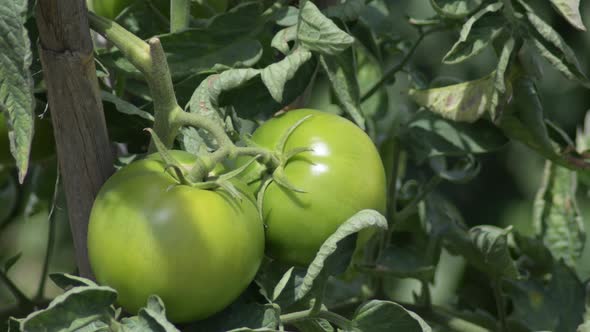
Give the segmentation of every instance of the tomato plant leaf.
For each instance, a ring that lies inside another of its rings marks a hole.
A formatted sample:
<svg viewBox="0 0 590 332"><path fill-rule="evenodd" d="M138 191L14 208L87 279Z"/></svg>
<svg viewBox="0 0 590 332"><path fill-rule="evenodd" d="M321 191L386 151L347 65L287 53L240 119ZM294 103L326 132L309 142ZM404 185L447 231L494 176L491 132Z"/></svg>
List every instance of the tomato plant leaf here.
<svg viewBox="0 0 590 332"><path fill-rule="evenodd" d="M398 278L413 278L433 282L436 268L429 259L423 249L416 246L401 246L393 244L386 248L378 259L375 266L364 266L362 265L358 267L361 271L368 272L375 275L386 276Z"/></svg>
<svg viewBox="0 0 590 332"><path fill-rule="evenodd" d="M187 329L183 329L183 331L197 332L222 331L275 331L279 325L280 307L270 304L262 305L245 300L243 297L241 297L221 312L214 315L204 320L189 325Z"/></svg>
<svg viewBox="0 0 590 332"><path fill-rule="evenodd" d="M74 331L87 327L89 331L97 331L103 329L109 325L114 313L111 307L115 302L117 295L115 290L106 286L82 286L73 288L52 300L47 308L33 313L21 320L20 324L23 331L39 332L44 331L63 331L67 330Z"/></svg>
<svg viewBox="0 0 590 332"><path fill-rule="evenodd" d="M545 167L543 181L535 200L534 221L537 234L542 238L545 245L549 248L556 260L563 259L567 265L574 266L576 259L581 256L585 242L585 233L583 220L579 210L576 198L577 181L576 172L559 166L547 160Z"/></svg>
<svg viewBox="0 0 590 332"><path fill-rule="evenodd" d="M308 61L309 61L312 55L306 48L298 48L297 49L280 61L268 66L261 71L261 78L274 100L280 103L282 103L284 99L284 91L286 83L293 78L299 69Z"/></svg>
<svg viewBox="0 0 590 332"><path fill-rule="evenodd" d="M322 272L326 267L329 274L335 271L342 273L350 262L356 242L356 237L352 236L361 230L367 228L376 228L387 229L387 220L379 212L372 210L362 210L343 223L324 243L308 268L301 285L297 288L295 296L296 300L301 299L309 293L313 287L314 281Z"/></svg>
<svg viewBox="0 0 590 332"><path fill-rule="evenodd" d="M135 115L152 122L154 121L154 116L148 112L143 110L111 93L105 91L101 91L101 97L103 101L108 102L114 104L117 110L121 113L129 115Z"/></svg>
<svg viewBox="0 0 590 332"><path fill-rule="evenodd" d="M515 243L520 251L521 257L528 257L534 264L536 269L549 272L553 268L554 260L551 253L548 248L544 245L543 241L537 238L529 237L522 235L515 231L514 236Z"/></svg>
<svg viewBox="0 0 590 332"><path fill-rule="evenodd" d="M365 1L361 0L346 0L348 1L338 3L323 10L323 12L327 17L332 18L336 18L345 21L353 21L357 20L366 6Z"/></svg>
<svg viewBox="0 0 590 332"><path fill-rule="evenodd" d="M280 51L282 54L287 55L290 51L290 47L288 43L294 41L297 37L297 26L291 26L286 28L285 28L276 33L271 42L271 46L276 49Z"/></svg>
<svg viewBox="0 0 590 332"><path fill-rule="evenodd" d="M28 1L24 0L16 0L14 1L4 1L0 6L0 46L2 53L0 60L0 118L3 114L8 124L8 133L10 141L10 151L15 159L18 170L19 182L23 182L28 170L30 149L33 136L35 100L33 93L33 81L30 69L32 61L32 54L29 36L25 25Z"/></svg>
<svg viewBox="0 0 590 332"><path fill-rule="evenodd" d="M286 27L295 26L297 23L299 15L299 9L293 6L283 7L277 11L276 16L276 21L277 25Z"/></svg>
<svg viewBox="0 0 590 332"><path fill-rule="evenodd" d="M146 307L140 309L137 316L128 318L123 318L121 321L122 325L130 332L154 331L155 332L180 332L175 326L166 319L166 315L164 303L158 296L153 295L148 298Z"/></svg>
<svg viewBox="0 0 590 332"><path fill-rule="evenodd" d="M500 54L494 75L494 90L491 99L490 111L492 120L497 121L502 113L502 109L506 101L510 98L511 91L507 91L506 82L507 78L506 76L509 65L514 52L515 42L513 38L510 38L504 45Z"/></svg>
<svg viewBox="0 0 590 332"><path fill-rule="evenodd" d="M257 40L261 32L260 27L260 16L262 12L262 8L258 2L247 2L237 6L230 11L216 16L206 27L189 29L177 33L160 35L158 36L166 52L171 75L175 82L210 69L216 65L222 65L233 68L251 67L261 59L263 52L261 43ZM127 74L141 79L142 75L129 61L125 59L120 51L101 53L101 62L112 65L119 70Z"/></svg>
<svg viewBox="0 0 590 332"><path fill-rule="evenodd" d="M202 115L216 122L225 128L225 115L220 108L219 103L219 97L223 91L230 90L245 84L260 73L255 69L233 69L207 77L197 88L194 92L186 108L188 112ZM182 129L184 146L190 152L197 154L200 152L202 144L194 134L195 129ZM199 129L197 134L211 147L216 146L216 142L210 134L203 130Z"/></svg>
<svg viewBox="0 0 590 332"><path fill-rule="evenodd" d="M549 63L566 77L567 79L578 82L586 87L590 87L590 82L580 65L573 50L568 46L559 33L539 17L532 12L526 12L527 20L530 24L531 38L527 39Z"/></svg>
<svg viewBox="0 0 590 332"><path fill-rule="evenodd" d="M56 285L64 290L69 289L73 287L88 286L97 286L97 284L91 280L81 277L65 273L54 273L49 275L50 278Z"/></svg>
<svg viewBox="0 0 590 332"><path fill-rule="evenodd" d="M294 324L297 328L298 331L305 332L335 332L334 328L327 320L321 319L312 319L304 321L296 322Z"/></svg>
<svg viewBox="0 0 590 332"><path fill-rule="evenodd" d="M458 19L466 17L483 2L480 0L429 0L432 7L437 13L443 17L454 19Z"/></svg>
<svg viewBox="0 0 590 332"><path fill-rule="evenodd" d="M558 13L566 19L571 25L579 30L586 31L580 12L580 0L550 0L552 4Z"/></svg>
<svg viewBox="0 0 590 332"><path fill-rule="evenodd" d="M481 118L484 113L489 110L490 104L490 98L493 91L493 82L494 74L492 73L480 79L437 88L419 90L411 89L409 92L410 97L418 104L446 118L454 121L473 122Z"/></svg>
<svg viewBox="0 0 590 332"><path fill-rule="evenodd" d="M507 236L510 230L487 225L477 226L468 230L456 208L450 203L438 195L431 194L426 200L426 219L430 226L430 232L433 237L441 239L445 248L453 255L461 255L474 267L494 278L518 279L520 275L515 263L510 254Z"/></svg>
<svg viewBox="0 0 590 332"><path fill-rule="evenodd" d="M352 51L347 50L336 56L330 56L322 55L320 58L321 65L327 75L338 103L360 128L365 129L365 120L361 110L360 97L360 91L354 67Z"/></svg>
<svg viewBox="0 0 590 332"><path fill-rule="evenodd" d="M485 7L476 13L467 20L461 29L460 36L458 40L444 57L443 62L449 64L459 63L468 59L482 52L486 46L490 44L494 39L500 35L504 27L504 20L500 11L503 6L501 2L496 2Z"/></svg>
<svg viewBox="0 0 590 332"><path fill-rule="evenodd" d="M421 332L432 332L431 327L419 316L413 312L406 309L402 306L393 302L376 300L372 300L358 308L354 316L353 322L356 328L363 332L384 332L388 331Z"/></svg>
<svg viewBox="0 0 590 332"><path fill-rule="evenodd" d="M291 277L294 268L292 267L283 275L277 284L272 294L272 301L276 301L279 297L287 285L288 282Z"/></svg>
<svg viewBox="0 0 590 332"><path fill-rule="evenodd" d="M482 256L484 264L486 264L486 272L497 278L501 278L516 279L520 277L520 274L515 263L510 254L508 243L508 235L512 228L502 229L494 226L482 225L470 229L469 236L475 247Z"/></svg>
<svg viewBox="0 0 590 332"><path fill-rule="evenodd" d="M410 120L404 128L401 137L404 144L419 162L431 157L440 156L463 156L469 154L477 154L493 152L500 149L506 145L509 141L500 130L487 121L480 120L470 124L448 120L432 112L426 111L418 111Z"/></svg>
<svg viewBox="0 0 590 332"><path fill-rule="evenodd" d="M577 332L590 332L590 289L587 285L586 287L585 306L584 318L584 322L580 325L576 331Z"/></svg>
<svg viewBox="0 0 590 332"><path fill-rule="evenodd" d="M429 163L433 171L441 178L451 182L460 183L465 183L472 180L480 173L481 167L481 163L471 155L467 155L467 156L454 161L454 163L450 165L448 158L441 156L437 156L430 159Z"/></svg>
<svg viewBox="0 0 590 332"><path fill-rule="evenodd" d="M351 46L354 42L354 38L342 30L331 20L322 14L321 12L312 1L306 1L303 8L301 10L297 33L297 38L301 45L312 51L328 55L334 55L339 53Z"/></svg>
<svg viewBox="0 0 590 332"><path fill-rule="evenodd" d="M550 331L561 332L574 331L583 321L585 294L584 287L574 272L562 263L556 263L549 275L542 278L517 281L510 281L505 283L506 293L513 303L513 311L509 319L520 322L531 331Z"/></svg>

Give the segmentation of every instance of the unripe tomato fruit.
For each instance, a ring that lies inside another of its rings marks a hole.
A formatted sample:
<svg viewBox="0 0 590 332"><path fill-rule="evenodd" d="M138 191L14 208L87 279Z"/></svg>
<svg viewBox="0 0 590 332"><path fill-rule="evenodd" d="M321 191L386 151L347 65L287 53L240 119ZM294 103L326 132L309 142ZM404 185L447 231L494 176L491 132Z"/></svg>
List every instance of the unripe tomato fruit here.
<svg viewBox="0 0 590 332"><path fill-rule="evenodd" d="M384 169L378 151L368 135L350 121L339 116L310 109L301 109L290 111L263 124L253 133L252 140L260 146L274 150L282 136L296 123L306 116L312 115L293 131L286 142L285 152L296 148L307 147L314 150L298 154L287 163L285 169L286 178L291 184L306 192L298 193L282 187L274 181L267 187L263 199L263 220L267 224L266 245L270 256L286 263L298 265L305 265L310 263L323 243L340 225L357 212L364 209L374 209L383 213L386 206L386 185Z"/></svg>
<svg viewBox="0 0 590 332"><path fill-rule="evenodd" d="M264 254L264 230L252 196L235 199L223 190L204 190L178 184L158 155L153 155L145 159L134 162L114 174L102 187L96 199L91 213L88 234L88 247L91 266L98 282L114 288L119 292L119 304L132 314L144 306L149 295L156 294L162 298L166 306L169 319L174 322L185 322L205 318L221 310L235 300L254 278ZM171 151L172 155L183 164L194 165L196 157L184 151ZM237 186L246 186L237 180L233 183Z"/></svg>
<svg viewBox="0 0 590 332"><path fill-rule="evenodd" d="M31 144L30 161L33 162L39 162L47 159L55 154L55 147L52 127L50 119L41 119L35 115L33 140ZM10 143L8 135L8 128L5 116L0 111L0 165L9 166L13 166L15 161L10 151Z"/></svg>

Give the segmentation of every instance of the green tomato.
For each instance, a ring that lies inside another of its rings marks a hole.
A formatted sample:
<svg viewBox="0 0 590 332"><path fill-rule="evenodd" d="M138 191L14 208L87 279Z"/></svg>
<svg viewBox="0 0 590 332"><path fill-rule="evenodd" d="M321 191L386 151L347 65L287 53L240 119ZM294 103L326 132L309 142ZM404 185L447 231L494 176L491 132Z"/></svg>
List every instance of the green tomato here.
<svg viewBox="0 0 590 332"><path fill-rule="evenodd" d="M282 187L274 181L266 188L263 199L263 218L268 227L266 235L268 252L270 256L289 264L305 265L310 263L325 240L345 221L359 211L365 209L374 209L384 213L386 205L386 185L384 169L378 151L366 133L349 121L339 116L310 109L301 109L288 112L265 123L254 132L251 140L260 146L274 149L289 128L305 116L312 115L293 131L286 142L285 152L296 148L307 147L314 150L298 154L285 165L286 180L306 193L297 193Z"/></svg>
<svg viewBox="0 0 590 332"><path fill-rule="evenodd" d="M52 127L50 119L41 119L35 115L33 143L31 143L30 162L39 162L47 159L55 154L55 147ZM5 116L0 111L0 166L14 166L15 161L10 151L10 143L8 135L8 128Z"/></svg>
<svg viewBox="0 0 590 332"><path fill-rule="evenodd" d="M166 306L169 319L174 322L185 322L205 318L223 309L237 298L253 279L264 255L264 229L256 208L253 197L248 196L240 200L234 198L223 190L205 190L178 184L157 154L145 159L131 163L113 175L100 190L91 212L88 234L88 246L90 262L97 281L115 288L119 293L119 304L133 314L144 306L149 295L156 294L162 298ZM171 151L172 155L183 164L194 165L196 157L184 151ZM236 180L234 184L247 190L244 184Z"/></svg>
<svg viewBox="0 0 590 332"><path fill-rule="evenodd" d="M130 5L135 0L87 0L88 6L93 11L98 15L108 18L112 20L116 18L120 13L124 9Z"/></svg>

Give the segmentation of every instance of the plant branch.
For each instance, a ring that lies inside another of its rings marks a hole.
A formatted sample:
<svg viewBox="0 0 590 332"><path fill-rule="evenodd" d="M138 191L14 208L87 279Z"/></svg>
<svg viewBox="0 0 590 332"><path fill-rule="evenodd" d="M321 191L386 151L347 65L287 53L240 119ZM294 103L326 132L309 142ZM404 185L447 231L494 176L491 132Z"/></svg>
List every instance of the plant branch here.
<svg viewBox="0 0 590 332"><path fill-rule="evenodd" d="M54 187L54 191L51 208L48 215L49 223L48 237L47 242L44 261L41 275L37 291L33 301L39 301L43 299L45 288L50 262L53 252L55 238L56 218L55 211L59 195L60 181L60 173L58 168L56 179Z"/></svg>
<svg viewBox="0 0 590 332"><path fill-rule="evenodd" d="M118 24L106 18L99 16L92 12L88 13L89 24L92 29L103 36L109 41L113 43L134 66L144 74L151 72L151 66L150 48L148 44Z"/></svg>
<svg viewBox="0 0 590 332"><path fill-rule="evenodd" d="M426 307L413 304L409 304L403 303L402 306L409 310L414 312L424 319L443 328L447 331L458 332L492 332L492 331L473 322L457 317L451 315L443 308L433 306L431 307Z"/></svg>
<svg viewBox="0 0 590 332"><path fill-rule="evenodd" d="M0 269L0 282L4 283L7 288L13 295L19 304L21 306L26 307L33 308L33 303L13 282L6 274L3 270Z"/></svg>
<svg viewBox="0 0 590 332"><path fill-rule="evenodd" d="M189 27L190 17L190 12L191 0L171 0L170 15L170 32L174 33L185 29Z"/></svg>
<svg viewBox="0 0 590 332"><path fill-rule="evenodd" d="M502 293L501 284L501 279L497 278L493 283L493 288L496 305L500 322L500 332L508 332L507 324L506 309L504 298Z"/></svg>
<svg viewBox="0 0 590 332"><path fill-rule="evenodd" d="M400 71L405 67L416 51L418 47L421 43L425 37L433 33L445 30L447 28L434 28L425 32L420 32L418 39L416 40L402 60L396 65L385 72L379 81L374 84L361 98L361 102L363 102L369 98L381 88L385 83L391 79Z"/></svg>
<svg viewBox="0 0 590 332"><path fill-rule="evenodd" d="M151 71L145 74L152 96L154 104L154 131L167 147L171 147L178 132L178 128L175 124L174 119L177 114L183 113L182 109L178 105L170 72L164 51L159 38L151 38L149 41L151 64ZM149 150L154 153L156 149L152 139Z"/></svg>

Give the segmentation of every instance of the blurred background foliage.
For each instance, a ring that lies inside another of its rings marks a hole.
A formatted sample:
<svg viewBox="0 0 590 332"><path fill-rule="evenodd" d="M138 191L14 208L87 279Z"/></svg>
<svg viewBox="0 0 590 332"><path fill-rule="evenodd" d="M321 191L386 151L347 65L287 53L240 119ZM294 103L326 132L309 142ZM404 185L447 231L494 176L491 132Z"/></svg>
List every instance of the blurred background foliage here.
<svg viewBox="0 0 590 332"><path fill-rule="evenodd" d="M443 183L438 190L457 206L467 225L489 224L504 227L510 225L523 234L533 235L532 221L533 201L541 181L544 159L521 144L512 142L499 152L478 157L482 166L480 174L473 180L464 184ZM56 159L50 159L38 164L32 169L16 202L9 198L16 185L11 169L0 173L0 216L9 215L8 221L0 225L0 263L20 253L20 259L7 274L26 295L33 297L37 292L47 246L48 220L56 174ZM488 47L484 53L458 65L443 65L441 60L457 38L457 31L435 33L425 38L410 62L412 75L419 75L424 82L473 80L486 75L494 69L497 61L492 49ZM565 79L541 60L545 70L543 78L538 85L547 118L555 122L573 139L578 128L582 126L586 112L590 109L590 93L584 88ZM438 267L432 295L434 304L457 303L457 294L469 293L472 300L481 301L480 306L494 312L493 296L485 296L491 292L487 279L471 268L467 268L462 259L444 252ZM389 15L382 28L403 46L412 43L417 37L416 30L408 24L408 17L427 18L435 14L428 0L390 0L386 1L371 1L369 10L376 10ZM75 272L72 242L63 198L58 194L54 218L56 235L49 272ZM590 33L579 33L540 0L530 2L544 4L544 19L558 30L577 54L587 74L590 67ZM407 92L411 85L410 75L403 73L397 75L395 83L387 86L388 112L413 112L418 107L407 98ZM387 290L400 301L411 301L419 286L419 281L391 279ZM328 110L333 107L326 77L318 77L308 104ZM586 228L590 230L590 211L589 188L580 183L578 190L580 208L586 222ZM590 278L590 245L586 245L586 249L576 268L581 281ZM14 301L11 294L0 285L0 311ZM590 1L582 1L581 7L582 17L586 24L590 24ZM375 82L375 77L359 75L361 90L365 91ZM48 281L45 296L52 297L59 293L58 288ZM399 60L399 57L383 58L386 69ZM406 168L406 175L412 178L414 165L410 159ZM484 296L472 296L479 293Z"/></svg>

